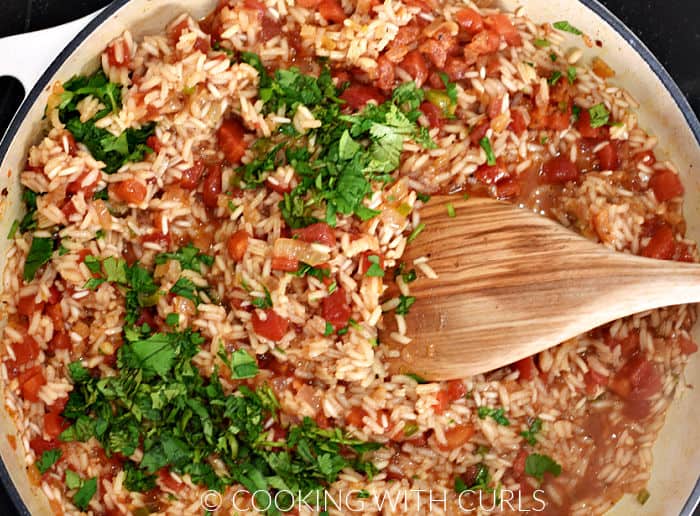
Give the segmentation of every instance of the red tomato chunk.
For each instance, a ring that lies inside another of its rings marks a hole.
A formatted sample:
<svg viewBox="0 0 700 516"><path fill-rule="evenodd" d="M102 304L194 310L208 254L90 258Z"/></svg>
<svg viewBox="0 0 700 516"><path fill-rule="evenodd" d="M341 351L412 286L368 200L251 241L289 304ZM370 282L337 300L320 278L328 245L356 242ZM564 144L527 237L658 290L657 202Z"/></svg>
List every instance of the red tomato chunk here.
<svg viewBox="0 0 700 516"><path fill-rule="evenodd" d="M367 102L373 101L379 104L383 103L385 101L385 97L378 88L361 84L352 84L339 97L346 102L348 106L354 110L359 110L363 108Z"/></svg>
<svg viewBox="0 0 700 516"><path fill-rule="evenodd" d="M665 260L669 260L673 258L675 252L676 244L675 238L672 230L670 227L663 225L653 235L641 254L646 257Z"/></svg>
<svg viewBox="0 0 700 516"><path fill-rule="evenodd" d="M292 230L292 235L307 243L318 243L333 247L336 243L336 239L334 231L326 222L318 222L304 228Z"/></svg>
<svg viewBox="0 0 700 516"><path fill-rule="evenodd" d="M258 311L253 312L252 321L253 328L256 334L273 341L279 341L287 332L289 325L289 321L279 315L273 309L266 309L265 312L266 316L264 320L259 316Z"/></svg>
<svg viewBox="0 0 700 516"><path fill-rule="evenodd" d="M653 191L656 198L659 202L664 202L680 196L684 193L684 189L680 180L676 174L670 170L661 170L654 173L649 182L649 186Z"/></svg>
<svg viewBox="0 0 700 516"><path fill-rule="evenodd" d="M245 131L242 124L238 120L232 119L225 119L222 123L217 133L218 144L223 152L226 159L229 163L234 164L239 163L247 148L244 137Z"/></svg>
<svg viewBox="0 0 700 516"><path fill-rule="evenodd" d="M239 230L230 236L227 241L227 248L229 255L234 261L239 262L243 259L248 246L249 234L244 230Z"/></svg>
<svg viewBox="0 0 700 516"><path fill-rule="evenodd" d="M579 175L579 171L574 163L572 163L566 156L558 156L544 163L542 170L542 177L547 184L563 184L567 182L577 180Z"/></svg>
<svg viewBox="0 0 700 516"><path fill-rule="evenodd" d="M641 356L635 356L627 363L620 370L610 382L609 386L612 391L622 398L629 400L647 400L659 392L662 388L662 384L660 376L653 364L648 360Z"/></svg>
<svg viewBox="0 0 700 516"><path fill-rule="evenodd" d="M324 319L332 325L336 331L347 326L351 313L351 309L347 301L345 291L341 288L339 288L323 299L322 306L322 315Z"/></svg>

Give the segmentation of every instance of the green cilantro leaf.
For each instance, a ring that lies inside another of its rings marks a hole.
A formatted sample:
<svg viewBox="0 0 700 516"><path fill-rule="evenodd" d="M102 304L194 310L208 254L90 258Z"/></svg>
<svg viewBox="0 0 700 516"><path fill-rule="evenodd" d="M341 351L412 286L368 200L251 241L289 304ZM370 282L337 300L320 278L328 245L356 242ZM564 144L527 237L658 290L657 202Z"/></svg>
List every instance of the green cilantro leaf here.
<svg viewBox="0 0 700 516"><path fill-rule="evenodd" d="M43 474L51 468L57 461L60 457L62 453L60 448L53 449L44 451L39 459L36 463L36 466L40 473Z"/></svg>
<svg viewBox="0 0 700 516"><path fill-rule="evenodd" d="M369 266L365 272L365 276L370 277L384 277L385 273L380 264L380 257L377 255L367 255L367 261L369 262Z"/></svg>
<svg viewBox="0 0 700 516"><path fill-rule="evenodd" d="M232 379L242 379L251 378L257 375L259 371L255 358L249 354L245 349L238 349L232 352L229 358L222 348L219 353L219 357L226 363L230 370Z"/></svg>
<svg viewBox="0 0 700 516"><path fill-rule="evenodd" d="M480 145L485 152L487 157L487 165L492 166L496 164L496 159L494 153L492 149L491 143L488 137L483 137L480 141Z"/></svg>
<svg viewBox="0 0 700 516"><path fill-rule="evenodd" d="M610 115L609 111L607 109L603 103L599 103L588 110L590 117L590 126L593 128L598 128L608 124Z"/></svg>
<svg viewBox="0 0 700 516"><path fill-rule="evenodd" d="M535 478L541 482L543 479L544 473L550 473L556 477L561 474L561 466L550 457L546 455L536 454L530 454L527 458L525 464L525 473L530 476Z"/></svg>
<svg viewBox="0 0 700 516"><path fill-rule="evenodd" d="M536 417L532 422L529 427L527 431L523 431L519 434L533 447L537 442L535 435L541 431L542 425L542 420Z"/></svg>
<svg viewBox="0 0 700 516"><path fill-rule="evenodd" d="M584 34L580 30L573 26L567 21L560 21L553 23L553 27L559 30L571 33L577 35Z"/></svg>
<svg viewBox="0 0 700 516"><path fill-rule="evenodd" d="M510 426L510 421L505 417L503 408L496 409L484 406L479 407L477 412L480 419L485 419L486 417L490 417L496 421L499 425L504 426Z"/></svg>
<svg viewBox="0 0 700 516"><path fill-rule="evenodd" d="M406 296L402 294L399 297L399 304L396 308L395 313L399 315L404 315L408 314L411 306L415 303L416 299L414 296Z"/></svg>
<svg viewBox="0 0 700 516"><path fill-rule="evenodd" d="M50 238L44 238L34 237L29 251L25 261L25 265L23 275L24 280L28 282L32 280L39 269L50 260L54 249L54 241Z"/></svg>
<svg viewBox="0 0 700 516"><path fill-rule="evenodd" d="M81 511L86 511L92 498L97 490L97 478L93 477L88 480L84 481L73 498L73 502Z"/></svg>
<svg viewBox="0 0 700 516"><path fill-rule="evenodd" d="M215 262L213 257L203 253L197 248L190 243L186 246L173 253L161 253L155 256L155 260L156 264L164 264L169 260L175 260L179 262L183 270L191 270L199 273L203 273L201 265L210 266Z"/></svg>

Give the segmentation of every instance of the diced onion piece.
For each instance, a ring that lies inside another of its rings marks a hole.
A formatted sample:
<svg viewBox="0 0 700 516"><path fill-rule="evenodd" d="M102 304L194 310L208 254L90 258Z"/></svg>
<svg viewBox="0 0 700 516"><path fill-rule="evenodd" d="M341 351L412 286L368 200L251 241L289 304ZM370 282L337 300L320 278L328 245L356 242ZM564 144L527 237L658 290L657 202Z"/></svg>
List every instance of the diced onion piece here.
<svg viewBox="0 0 700 516"><path fill-rule="evenodd" d="M273 256L281 258L294 259L312 266L316 266L329 261L330 255L327 247L319 244L313 244L301 241L297 239L280 238L275 241L273 248Z"/></svg>

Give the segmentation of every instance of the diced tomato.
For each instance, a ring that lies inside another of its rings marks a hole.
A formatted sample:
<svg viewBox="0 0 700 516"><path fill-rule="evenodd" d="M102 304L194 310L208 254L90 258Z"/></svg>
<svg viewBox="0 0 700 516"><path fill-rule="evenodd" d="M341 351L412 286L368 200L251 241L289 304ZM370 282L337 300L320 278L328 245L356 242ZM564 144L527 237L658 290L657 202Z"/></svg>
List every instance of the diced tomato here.
<svg viewBox="0 0 700 516"><path fill-rule="evenodd" d="M521 189L520 184L517 180L510 178L500 181L496 186L496 192L497 198L501 200L514 198L520 195Z"/></svg>
<svg viewBox="0 0 700 516"><path fill-rule="evenodd" d="M477 12L470 8L463 8L455 14L455 19L461 28L465 30L467 34L471 35L482 30L484 25L482 16Z"/></svg>
<svg viewBox="0 0 700 516"><path fill-rule="evenodd" d="M314 419L318 427L322 429L328 429L332 427L330 419L323 414L323 412L319 411L315 417ZM286 434L285 437L286 439Z"/></svg>
<svg viewBox="0 0 700 516"><path fill-rule="evenodd" d="M682 336L678 339L680 348L682 354L689 355L694 353L698 351L698 347L696 343L692 340L686 337Z"/></svg>
<svg viewBox="0 0 700 516"><path fill-rule="evenodd" d="M147 189L146 185L139 181L134 179L128 179L111 185L112 191L116 197L125 202L131 204L140 204L145 200L147 193Z"/></svg>
<svg viewBox="0 0 700 516"><path fill-rule="evenodd" d="M419 108L429 121L430 127L435 128L441 128L444 121L442 113L440 109L431 102L426 101L421 104Z"/></svg>
<svg viewBox="0 0 700 516"><path fill-rule="evenodd" d="M70 196L75 195L81 191L84 193L84 197L88 200L92 196L96 187L97 181L96 179L87 185L82 185L88 176L89 172L84 172L75 180L69 183L66 188L66 193Z"/></svg>
<svg viewBox="0 0 700 516"><path fill-rule="evenodd" d="M49 344L49 349L53 351L60 349L71 349L71 341L69 336L66 332L62 331L58 331L54 333L54 334Z"/></svg>
<svg viewBox="0 0 700 516"><path fill-rule="evenodd" d="M366 251L361 254L360 258L358 270L361 275L365 274L372 264L369 259L370 255L378 258L378 265L383 271L384 267L384 258L382 254L377 252L370 251Z"/></svg>
<svg viewBox="0 0 700 516"><path fill-rule="evenodd" d="M610 141L608 145L599 150L596 154L599 160L601 169L604 170L615 170L618 166L619 162L618 158L617 149L614 142Z"/></svg>
<svg viewBox="0 0 700 516"><path fill-rule="evenodd" d="M381 55L377 60L377 76L376 85L381 89L385 91L391 91L393 88L395 80L395 70L394 65L385 55Z"/></svg>
<svg viewBox="0 0 700 516"><path fill-rule="evenodd" d="M322 302L322 316L327 322L331 323L336 331L347 326L351 313L351 309L347 301L345 291L341 288L337 288L333 293L325 297Z"/></svg>
<svg viewBox="0 0 700 516"><path fill-rule="evenodd" d="M367 416L367 412L362 408L357 406L353 406L348 413L345 419L347 424L361 429L364 425L363 418Z"/></svg>
<svg viewBox="0 0 700 516"><path fill-rule="evenodd" d="M456 57L448 56L445 64L444 71L448 76L451 81L455 81L462 80L466 77L469 72L471 68L469 63L465 59L461 59Z"/></svg>
<svg viewBox="0 0 700 516"><path fill-rule="evenodd" d="M286 272L294 272L298 270L299 266L299 260L291 258L273 256L271 260L271 269Z"/></svg>
<svg viewBox="0 0 700 516"><path fill-rule="evenodd" d="M193 165L193 166L183 171L180 181L180 186L185 189L190 190L196 189L200 182L200 179L204 171L205 165L201 160L196 160Z"/></svg>
<svg viewBox="0 0 700 516"><path fill-rule="evenodd" d="M480 166L474 173L474 177L481 182L488 185L496 184L509 177L509 175L502 160L499 158L494 166L485 164Z"/></svg>
<svg viewBox="0 0 700 516"><path fill-rule="evenodd" d="M109 44L107 50L108 62L113 66L119 67L122 66L127 66L130 62L131 57L128 46L124 40L120 38L120 39Z"/></svg>
<svg viewBox="0 0 700 516"><path fill-rule="evenodd" d="M17 309L18 313L27 317L30 318L37 312L41 313L43 311L44 303L42 302L36 302L36 294L32 294L27 296L21 297L18 302Z"/></svg>
<svg viewBox="0 0 700 516"><path fill-rule="evenodd" d="M224 120L217 132L217 138L218 144L223 152L226 159L229 163L234 164L239 163L247 148L245 140L245 131L241 122L236 119L229 118Z"/></svg>
<svg viewBox="0 0 700 516"><path fill-rule="evenodd" d="M515 363L515 368L519 371L520 375L520 379L528 381L533 379L538 373L537 368L534 361L534 357L530 356L520 360Z"/></svg>
<svg viewBox="0 0 700 516"><path fill-rule="evenodd" d="M561 131L567 129L570 125L572 109L570 104L566 104L566 107L551 109L546 118L546 124L547 128L557 131Z"/></svg>
<svg viewBox="0 0 700 516"><path fill-rule="evenodd" d="M635 330L628 333L626 337L613 338L609 333L606 333L604 337L605 343L613 350L619 345L621 349L621 356L628 360L640 350L640 342L639 331Z"/></svg>
<svg viewBox="0 0 700 516"><path fill-rule="evenodd" d="M58 443L54 440L50 441L45 440L40 437L36 437L30 440L30 448L33 450L37 457L41 457L44 452L54 449L58 447Z"/></svg>
<svg viewBox="0 0 700 516"><path fill-rule="evenodd" d="M633 160L635 164L643 164L650 167L656 163L656 156L652 150L648 150L637 153L633 156Z"/></svg>
<svg viewBox="0 0 700 516"><path fill-rule="evenodd" d="M485 25L496 32L498 35L502 36L508 45L513 46L522 46L522 39L517 29L513 25L507 15L500 13L488 16L484 20Z"/></svg>
<svg viewBox="0 0 700 516"><path fill-rule="evenodd" d="M354 110L359 110L365 106L370 100L380 104L385 101L385 97L378 88L361 84L351 84L339 97L346 102L348 106Z"/></svg>
<svg viewBox="0 0 700 516"><path fill-rule="evenodd" d="M609 386L612 391L624 399L633 400L645 400L650 398L659 392L663 386L659 374L653 364L648 360L641 356L635 356L628 363L624 365L610 382Z"/></svg>
<svg viewBox="0 0 700 516"><path fill-rule="evenodd" d="M292 235L305 242L312 243L318 243L330 246L335 246L336 240L334 231L326 222L319 222L310 225L304 228L292 230Z"/></svg>
<svg viewBox="0 0 700 516"><path fill-rule="evenodd" d="M87 256L91 256L92 254L90 250L85 248L78 251L78 258L77 262L80 263L84 263L85 260Z"/></svg>
<svg viewBox="0 0 700 516"><path fill-rule="evenodd" d="M44 415L43 421L44 423L44 432L51 440L55 440L70 425L60 414L60 413L52 410Z"/></svg>
<svg viewBox="0 0 700 516"><path fill-rule="evenodd" d="M675 253L676 241L672 230L669 226L665 225L659 228L653 235L641 254L646 257L651 258L666 260L672 259Z"/></svg>
<svg viewBox="0 0 700 516"><path fill-rule="evenodd" d="M139 236L139 240L143 243L151 242L167 248L171 241L171 237L169 232L167 235L159 231L157 231Z"/></svg>
<svg viewBox="0 0 700 516"><path fill-rule="evenodd" d="M320 0L318 7L318 11L322 18L323 18L329 23L342 23L347 17L339 1L337 0Z"/></svg>
<svg viewBox="0 0 700 516"><path fill-rule="evenodd" d="M401 62L399 66L411 76L418 87L422 86L428 77L429 71L428 66L423 56L420 52L414 50L408 53Z"/></svg>
<svg viewBox="0 0 700 516"><path fill-rule="evenodd" d="M287 332L289 325L289 321L279 315L272 309L266 309L264 311L266 315L265 321L260 317L257 310L253 312L252 321L253 328L256 334L273 341L279 341Z"/></svg>
<svg viewBox="0 0 700 516"><path fill-rule="evenodd" d="M162 147L162 145L160 141L155 135L152 135L147 138L146 143L157 155L159 153Z"/></svg>
<svg viewBox="0 0 700 516"><path fill-rule="evenodd" d="M318 7L320 0L296 0L295 5L308 9L315 9Z"/></svg>
<svg viewBox="0 0 700 516"><path fill-rule="evenodd" d="M38 394L41 388L46 382L44 375L40 368L36 367L21 375L19 380L21 387L22 395L27 401L34 402L38 402L40 398L39 398Z"/></svg>
<svg viewBox="0 0 700 516"><path fill-rule="evenodd" d="M570 161L567 157L560 155L544 163L541 175L545 183L552 184L563 184L569 181L574 181L578 179L579 175L579 171L575 164Z"/></svg>
<svg viewBox="0 0 700 516"><path fill-rule="evenodd" d="M524 115L520 109L513 109L510 111L511 121L508 127L519 136L522 135L527 128L526 120Z"/></svg>
<svg viewBox="0 0 700 516"><path fill-rule="evenodd" d="M609 131L606 126L597 127L595 128L591 127L591 119L589 111L586 109L581 109L578 120L575 122L574 126L583 138L607 138Z"/></svg>
<svg viewBox="0 0 700 516"><path fill-rule="evenodd" d="M591 369L584 375L584 379L586 387L586 391L588 395L594 395L596 391L596 386L601 385L603 386L607 385L608 379L607 377L602 375Z"/></svg>
<svg viewBox="0 0 700 516"><path fill-rule="evenodd" d="M218 203L218 197L222 190L222 168L220 164L206 166L206 174L203 181L202 199L205 206L212 209L217 207Z"/></svg>
<svg viewBox="0 0 700 516"><path fill-rule="evenodd" d="M34 360L38 357L40 349L38 344L34 338L25 333L24 337L22 342L13 344L12 348L15 355L15 365L20 366Z"/></svg>
<svg viewBox="0 0 700 516"><path fill-rule="evenodd" d="M475 35L470 43L465 48L465 58L467 51L477 56L489 54L496 52L500 45L500 39L499 34L491 30L483 30Z"/></svg>
<svg viewBox="0 0 700 516"><path fill-rule="evenodd" d="M488 121L484 120L472 128L469 135L470 140L473 145L479 145L481 139L483 139L490 126Z"/></svg>
<svg viewBox="0 0 700 516"><path fill-rule="evenodd" d="M684 189L678 175L670 170L660 170L655 172L649 181L649 186L653 191L656 198L659 202L664 202L684 194Z"/></svg>
<svg viewBox="0 0 700 516"><path fill-rule="evenodd" d="M467 394L467 389L462 380L452 380L447 382L447 391L449 398L451 402L459 400Z"/></svg>
<svg viewBox="0 0 700 516"><path fill-rule="evenodd" d="M449 399L449 395L446 390L440 390L436 395L436 403L432 406L436 414L442 414L448 407L450 402Z"/></svg>
<svg viewBox="0 0 700 516"><path fill-rule="evenodd" d="M447 443L439 445L440 449L445 451L457 448L467 443L475 433L474 427L470 424L463 424L461 425L456 425L445 430L444 432Z"/></svg>
<svg viewBox="0 0 700 516"><path fill-rule="evenodd" d="M158 472L158 479L161 484L164 487L176 493L180 492L184 486L184 484L174 479L170 474L168 468L161 468Z"/></svg>
<svg viewBox="0 0 700 516"><path fill-rule="evenodd" d="M52 285L49 290L49 296L47 299L47 304L55 304L59 302L61 298L61 293L56 286L57 285Z"/></svg>
<svg viewBox="0 0 700 516"><path fill-rule="evenodd" d="M179 40L182 34L185 30L189 28L187 19L183 19L178 23L172 26L167 29L167 35L171 42L171 43L176 44Z"/></svg>
<svg viewBox="0 0 700 516"><path fill-rule="evenodd" d="M239 262L243 259L248 246L249 234L244 230L239 230L232 234L227 241L227 247L229 255L234 261Z"/></svg>

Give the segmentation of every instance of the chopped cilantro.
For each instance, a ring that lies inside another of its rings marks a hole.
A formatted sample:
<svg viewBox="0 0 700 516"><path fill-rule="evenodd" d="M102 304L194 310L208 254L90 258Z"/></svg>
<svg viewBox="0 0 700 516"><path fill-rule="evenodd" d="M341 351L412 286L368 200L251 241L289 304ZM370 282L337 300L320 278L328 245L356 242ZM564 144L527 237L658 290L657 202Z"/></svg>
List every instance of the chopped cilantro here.
<svg viewBox="0 0 700 516"><path fill-rule="evenodd" d="M283 112L292 119L299 106L305 106L322 125L319 129L310 129L315 143L313 154L294 128L293 124L282 124L277 135L257 147L253 161L238 169L239 178L248 188L261 185L270 171L283 164L289 164L299 176L299 184L280 201L281 212L288 225L293 228L303 227L318 220L310 214L316 206L325 209L325 222L335 227L337 214L354 215L363 220L369 220L380 212L366 208L363 201L372 190L372 182L388 183L394 180L390 174L398 167L404 142L410 139L428 147L434 146L426 130L417 124L424 92L413 83L405 83L394 90L391 99L379 105L369 104L359 113L341 114L340 91L334 86L329 70L325 67L318 77L303 74L296 68L276 70L274 77L268 76L257 55L242 53L242 59L255 67L260 75L260 95L265 112Z"/></svg>
<svg viewBox="0 0 700 516"><path fill-rule="evenodd" d="M560 21L553 23L553 27L559 30L571 33L577 35L581 35L582 31L573 26L567 21Z"/></svg>
<svg viewBox="0 0 700 516"><path fill-rule="evenodd" d="M598 128L608 124L610 115L609 111L607 109L603 103L599 103L588 110L590 117L590 126L593 128Z"/></svg>
<svg viewBox="0 0 700 516"><path fill-rule="evenodd" d="M92 498L97 490L97 478L94 477L82 482L77 492L73 497L73 502L81 511L86 511Z"/></svg>
<svg viewBox="0 0 700 516"><path fill-rule="evenodd" d="M229 359L223 349L219 352L219 356L229 368L231 372L231 378L236 380L250 378L256 376L259 370L255 358L249 354L245 349L238 349L231 353L230 358Z"/></svg>
<svg viewBox="0 0 700 516"><path fill-rule="evenodd" d="M425 229L426 225L425 223L421 223L417 226L416 226L407 239L407 243L410 243L416 239L421 232Z"/></svg>
<svg viewBox="0 0 700 516"><path fill-rule="evenodd" d="M367 261L369 262L369 266L365 272L365 276L370 277L384 277L385 273L380 264L380 257L377 255L367 255Z"/></svg>
<svg viewBox="0 0 700 516"><path fill-rule="evenodd" d="M446 89L446 92L452 104L456 106L457 104L457 96L458 96L457 92L456 83L451 82L448 75L444 72L440 72L439 76Z"/></svg>
<svg viewBox="0 0 700 516"><path fill-rule="evenodd" d="M505 417L503 408L496 409L484 406L479 407L477 412L480 419L485 419L486 417L490 417L496 421L499 425L504 426L510 426L510 421Z"/></svg>
<svg viewBox="0 0 700 516"><path fill-rule="evenodd" d="M98 240L104 238L105 234L105 231L102 229L100 229L96 231L95 235L95 239Z"/></svg>
<svg viewBox="0 0 700 516"><path fill-rule="evenodd" d="M20 225L20 221L16 219L15 219L12 224L7 236L7 239L10 240L14 239L15 236Z"/></svg>
<svg viewBox="0 0 700 516"><path fill-rule="evenodd" d="M576 105L575 104L572 108L572 118L573 122L579 121L578 120L580 116L581 108L581 107Z"/></svg>
<svg viewBox="0 0 700 516"><path fill-rule="evenodd" d="M472 483L468 486L461 477L455 477L454 485L454 489L457 494L460 494L467 491L475 491L479 490L488 493L493 492L493 489L489 485L491 481L490 473L488 468L485 464L481 463L477 465L477 472Z"/></svg>
<svg viewBox="0 0 700 516"><path fill-rule="evenodd" d="M37 209L37 194L33 191L27 188L25 188L22 195L22 199L25 205L26 212L21 221L19 227L20 232L23 233L27 231L36 229L37 225L35 217Z"/></svg>
<svg viewBox="0 0 700 516"><path fill-rule="evenodd" d="M167 325L171 327L177 327L179 323L179 314L175 313L168 313L165 320Z"/></svg>
<svg viewBox="0 0 700 516"><path fill-rule="evenodd" d="M333 281L327 288L328 293L331 294L337 289L337 282L335 281Z"/></svg>
<svg viewBox="0 0 700 516"><path fill-rule="evenodd" d="M316 268L303 262L300 262L298 269L292 273L296 276L302 277L306 275L311 276L321 281L325 278L330 277L330 270L326 268Z"/></svg>
<svg viewBox="0 0 700 516"><path fill-rule="evenodd" d="M108 190L109 189L105 188L104 189L96 191L93 195L93 200L108 200L109 198L108 194Z"/></svg>
<svg viewBox="0 0 700 516"><path fill-rule="evenodd" d="M542 482L544 473L550 473L556 477L561 474L561 466L550 457L546 455L536 454L530 454L527 458L525 464L525 473L530 476Z"/></svg>
<svg viewBox="0 0 700 516"><path fill-rule="evenodd" d="M551 44L548 40L539 38L536 38L533 42L536 47L542 48L549 47Z"/></svg>
<svg viewBox="0 0 700 516"><path fill-rule="evenodd" d="M197 286L189 278L181 277L176 282L170 289L170 293L174 295L183 297L192 301L193 303L198 304Z"/></svg>
<svg viewBox="0 0 700 516"><path fill-rule="evenodd" d="M447 211L448 215L450 218L454 218L456 215L455 209L452 203L448 203L446 206Z"/></svg>
<svg viewBox="0 0 700 516"><path fill-rule="evenodd" d="M569 82L569 83L573 85L577 77L577 70L575 66L569 66L567 69L567 78Z"/></svg>
<svg viewBox="0 0 700 516"><path fill-rule="evenodd" d="M491 143L488 137L483 137L480 141L480 145L485 152L487 157L487 165L492 166L496 164L496 159L494 153L492 149Z"/></svg>
<svg viewBox="0 0 700 516"><path fill-rule="evenodd" d="M324 336L328 336L332 335L334 331L334 327L330 322L326 321L325 323Z"/></svg>
<svg viewBox="0 0 700 516"><path fill-rule="evenodd" d="M264 286L264 293L265 293L263 297L254 297L250 303L257 308L261 309L265 309L272 308L273 304L269 290Z"/></svg>
<svg viewBox="0 0 700 516"><path fill-rule="evenodd" d="M146 143L147 138L155 133L155 123L149 123L139 128L129 128L117 136L102 128L96 126L97 121L112 113L117 112L121 107L121 85L110 82L102 70L90 76L75 76L64 83L59 106L59 117L76 141L82 143L88 148L95 159L105 163L105 172L114 174L124 163L142 161L145 155L153 151ZM77 107L78 103L89 95L97 98L105 107L95 114L90 120L83 122Z"/></svg>
<svg viewBox="0 0 700 516"><path fill-rule="evenodd" d="M556 85L556 84L562 76L561 72L557 70L554 70L548 79L548 83L551 85Z"/></svg>
<svg viewBox="0 0 700 516"><path fill-rule="evenodd" d="M558 57L555 53L551 53L550 52L549 57L552 62L556 62L558 58Z"/></svg>
<svg viewBox="0 0 700 516"><path fill-rule="evenodd" d="M421 193L417 193L417 199L423 202L424 203L426 203L430 201L431 197L429 194Z"/></svg>
<svg viewBox="0 0 700 516"><path fill-rule="evenodd" d="M51 468L57 461L60 457L62 452L60 448L53 449L44 451L39 459L36 463L36 466L40 473L43 474Z"/></svg>
<svg viewBox="0 0 700 516"><path fill-rule="evenodd" d="M418 384L422 384L429 383L424 378L414 373L405 373L404 376L406 376L412 379L418 383Z"/></svg>
<svg viewBox="0 0 700 516"><path fill-rule="evenodd" d="M25 261L25 265L23 275L24 280L28 282L32 280L39 269L50 260L54 249L54 241L50 238L44 238L34 237L29 251Z"/></svg>
<svg viewBox="0 0 700 516"><path fill-rule="evenodd" d="M365 499L370 497L370 493L367 490L363 489L358 492L356 496L357 496L358 499Z"/></svg>
<svg viewBox="0 0 700 516"><path fill-rule="evenodd" d="M395 313L399 315L407 315L411 306L415 303L416 299L414 296L406 296L402 294L399 297L399 304L396 308Z"/></svg>
<svg viewBox="0 0 700 516"><path fill-rule="evenodd" d="M163 264L170 260L177 260L181 265L182 269L192 270L198 273L202 273L202 265L208 266L210 267L214 261L213 257L203 253L197 248L190 243L186 246L173 253L161 253L155 256L155 260L156 264Z"/></svg>
<svg viewBox="0 0 700 516"><path fill-rule="evenodd" d="M527 431L523 431L519 434L533 447L537 442L535 435L541 431L542 425L542 420L536 417L532 422L529 427Z"/></svg>
<svg viewBox="0 0 700 516"><path fill-rule="evenodd" d="M65 484L68 489L75 489L79 488L82 483L82 480L78 474L72 470L68 469L65 473Z"/></svg>

